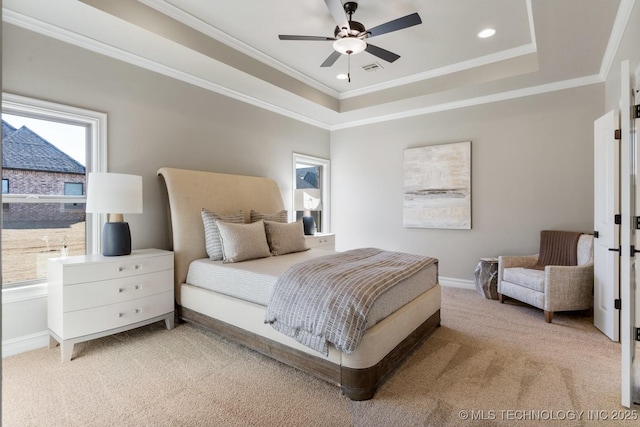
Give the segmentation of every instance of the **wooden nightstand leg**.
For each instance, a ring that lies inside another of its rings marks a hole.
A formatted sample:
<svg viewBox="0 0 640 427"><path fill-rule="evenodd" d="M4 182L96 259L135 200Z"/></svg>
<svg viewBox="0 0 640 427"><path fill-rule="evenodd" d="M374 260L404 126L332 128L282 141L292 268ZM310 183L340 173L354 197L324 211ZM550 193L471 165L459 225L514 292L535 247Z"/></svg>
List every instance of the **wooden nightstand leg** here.
<svg viewBox="0 0 640 427"><path fill-rule="evenodd" d="M60 343L61 351L61 360L63 363L66 362L70 362L72 357L73 352L74 344L73 342L64 341Z"/></svg>
<svg viewBox="0 0 640 427"><path fill-rule="evenodd" d="M166 327L168 330L172 330L174 327L174 321L175 317L174 313L172 313L165 318L165 323Z"/></svg>

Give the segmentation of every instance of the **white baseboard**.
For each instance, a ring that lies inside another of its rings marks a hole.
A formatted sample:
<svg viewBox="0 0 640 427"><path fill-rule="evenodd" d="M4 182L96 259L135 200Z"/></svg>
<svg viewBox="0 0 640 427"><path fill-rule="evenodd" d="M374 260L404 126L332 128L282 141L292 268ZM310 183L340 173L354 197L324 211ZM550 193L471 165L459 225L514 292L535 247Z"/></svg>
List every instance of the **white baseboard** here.
<svg viewBox="0 0 640 427"><path fill-rule="evenodd" d="M44 347L48 347L49 343L49 335L48 331L41 332L25 336L2 341L2 358L3 358Z"/></svg>
<svg viewBox="0 0 640 427"><path fill-rule="evenodd" d="M449 287L453 287L471 290L476 290L474 280L468 280L452 278L445 277L439 276L439 282L441 286Z"/></svg>

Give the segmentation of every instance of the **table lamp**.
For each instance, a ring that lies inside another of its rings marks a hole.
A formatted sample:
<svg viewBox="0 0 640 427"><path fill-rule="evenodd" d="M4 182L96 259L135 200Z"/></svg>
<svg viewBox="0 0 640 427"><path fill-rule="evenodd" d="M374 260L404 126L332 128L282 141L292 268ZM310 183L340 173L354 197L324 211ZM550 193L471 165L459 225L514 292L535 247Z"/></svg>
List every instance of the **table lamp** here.
<svg viewBox="0 0 640 427"><path fill-rule="evenodd" d="M315 222L313 217L311 216L310 211L317 211L321 210L321 189L305 188L304 189L295 189L295 198L294 209L297 211L303 211L302 221L305 235L315 235Z"/></svg>
<svg viewBox="0 0 640 427"><path fill-rule="evenodd" d="M142 176L112 173L97 173L93 172L88 174L86 213L108 213L108 222L104 223L102 238L102 256L114 256L129 255L131 251L131 237L129 225L123 218L124 213L143 213Z"/></svg>

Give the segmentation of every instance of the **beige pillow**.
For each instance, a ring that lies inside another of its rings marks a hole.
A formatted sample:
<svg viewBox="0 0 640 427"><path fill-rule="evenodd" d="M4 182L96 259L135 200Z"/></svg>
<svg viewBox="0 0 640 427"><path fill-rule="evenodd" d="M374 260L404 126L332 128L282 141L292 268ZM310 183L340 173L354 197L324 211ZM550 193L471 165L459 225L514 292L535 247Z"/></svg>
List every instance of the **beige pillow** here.
<svg viewBox="0 0 640 427"><path fill-rule="evenodd" d="M269 221L264 221L267 239L272 255L282 255L290 253L304 251L309 249L306 244L304 233L303 225L301 221L290 223L284 223Z"/></svg>
<svg viewBox="0 0 640 427"><path fill-rule="evenodd" d="M216 221L220 235L222 244L223 262L229 263L267 257L271 255L265 232L265 227L262 220L257 222L249 224L237 224L220 221Z"/></svg>
<svg viewBox="0 0 640 427"><path fill-rule="evenodd" d="M287 223L288 219L288 214L287 210L282 210L276 213L268 214L261 213L252 209L250 212L250 223L256 222L260 220L270 221L274 221L282 223Z"/></svg>
<svg viewBox="0 0 640 427"><path fill-rule="evenodd" d="M220 215L216 213L202 209L201 214L204 226L205 234L205 241L206 251L210 259L215 261L223 259L222 245L221 244L219 230L216 221L221 221L240 224L244 224L244 215L242 210L230 215Z"/></svg>

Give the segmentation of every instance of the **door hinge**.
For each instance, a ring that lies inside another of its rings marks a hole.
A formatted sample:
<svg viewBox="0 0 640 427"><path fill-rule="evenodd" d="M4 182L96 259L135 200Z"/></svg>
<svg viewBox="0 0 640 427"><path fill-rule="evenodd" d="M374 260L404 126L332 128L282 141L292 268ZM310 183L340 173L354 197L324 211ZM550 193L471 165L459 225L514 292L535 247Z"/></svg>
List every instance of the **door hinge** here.
<svg viewBox="0 0 640 427"><path fill-rule="evenodd" d="M598 231L595 231L593 232L594 238L599 238L599 233Z"/></svg>
<svg viewBox="0 0 640 427"><path fill-rule="evenodd" d="M634 217L635 223L635 229L640 229L640 216L636 216Z"/></svg>
<svg viewBox="0 0 640 427"><path fill-rule="evenodd" d="M621 299L615 299L614 302L614 308L618 310L621 310Z"/></svg>
<svg viewBox="0 0 640 427"><path fill-rule="evenodd" d="M640 104L633 106L633 117L637 119L638 118L640 118Z"/></svg>
<svg viewBox="0 0 640 427"><path fill-rule="evenodd" d="M614 132L614 139L617 140L621 140L621 129L616 129Z"/></svg>
<svg viewBox="0 0 640 427"><path fill-rule="evenodd" d="M621 218L621 214L615 214L614 217L614 223L618 225L621 225L622 222Z"/></svg>
<svg viewBox="0 0 640 427"><path fill-rule="evenodd" d="M635 328L635 339L636 341L640 341L640 328Z"/></svg>

